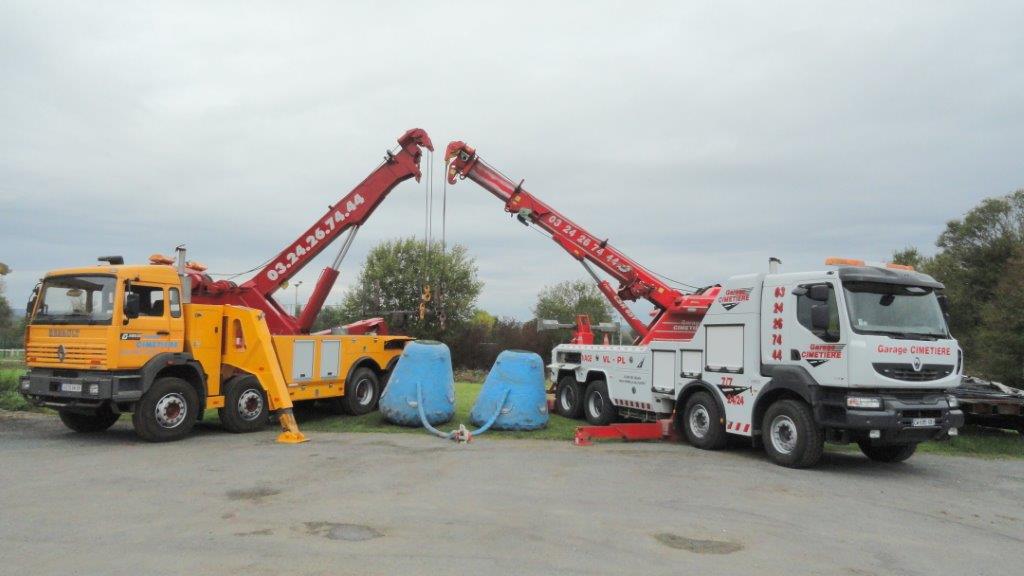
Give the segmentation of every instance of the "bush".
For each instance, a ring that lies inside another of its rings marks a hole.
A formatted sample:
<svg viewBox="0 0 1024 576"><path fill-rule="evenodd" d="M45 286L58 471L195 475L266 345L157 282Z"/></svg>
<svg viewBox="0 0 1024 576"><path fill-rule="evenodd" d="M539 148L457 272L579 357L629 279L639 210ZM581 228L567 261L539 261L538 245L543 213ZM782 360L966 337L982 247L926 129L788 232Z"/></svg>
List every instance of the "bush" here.
<svg viewBox="0 0 1024 576"><path fill-rule="evenodd" d="M0 410L30 410L34 407L24 399L17 391L18 381L18 377L23 374L23 370L17 369L6 369L0 369Z"/></svg>

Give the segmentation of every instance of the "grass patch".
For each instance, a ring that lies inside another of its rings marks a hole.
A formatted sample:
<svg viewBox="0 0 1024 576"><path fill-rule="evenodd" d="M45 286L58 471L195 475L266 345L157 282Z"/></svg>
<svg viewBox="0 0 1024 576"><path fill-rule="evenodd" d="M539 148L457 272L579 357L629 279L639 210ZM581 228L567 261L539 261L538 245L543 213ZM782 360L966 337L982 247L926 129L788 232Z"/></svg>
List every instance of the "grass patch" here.
<svg viewBox="0 0 1024 576"><path fill-rule="evenodd" d="M26 371L20 368L0 368L0 410L21 411L35 410L35 407L26 401L18 392L18 378Z"/></svg>
<svg viewBox="0 0 1024 576"><path fill-rule="evenodd" d="M923 453L963 456L969 456L983 458L1024 458L1024 436L1019 433L998 429L968 426L960 430L960 434L946 442L930 442L919 444L919 451Z"/></svg>
<svg viewBox="0 0 1024 576"><path fill-rule="evenodd" d="M356 417L348 416L337 416L309 405L296 407L296 416L303 431L412 433L423 434L427 433L421 428L411 428L393 425L385 421L382 415L378 412ZM551 414L547 428L534 431L488 431L485 436L499 438L525 438L555 440L571 440L574 436L576 427L586 424ZM447 431L456 428L460 422L472 429L469 417L470 411L482 387L481 383L459 382L455 384L456 400L456 409L454 418L448 423L436 426L439 430Z"/></svg>

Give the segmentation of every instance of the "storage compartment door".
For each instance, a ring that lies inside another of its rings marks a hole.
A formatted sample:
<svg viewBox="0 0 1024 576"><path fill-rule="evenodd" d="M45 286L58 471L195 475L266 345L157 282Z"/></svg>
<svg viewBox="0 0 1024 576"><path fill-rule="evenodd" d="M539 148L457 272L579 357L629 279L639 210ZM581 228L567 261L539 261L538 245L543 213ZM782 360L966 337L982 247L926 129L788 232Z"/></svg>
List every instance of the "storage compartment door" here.
<svg viewBox="0 0 1024 576"><path fill-rule="evenodd" d="M652 362L652 390L659 392L667 392L671 393L675 391L676 369L676 351L653 350L652 353L653 357Z"/></svg>
<svg viewBox="0 0 1024 576"><path fill-rule="evenodd" d="M340 358L341 342L337 340L326 340L321 342L320 374L320 378L324 380L337 380L340 373Z"/></svg>
<svg viewBox="0 0 1024 576"><path fill-rule="evenodd" d="M744 325L721 325L719 326L706 326L706 370L714 372L743 373L744 342Z"/></svg>
<svg viewBox="0 0 1024 576"><path fill-rule="evenodd" d="M687 378L700 378L703 369L702 358L702 351L698 350L683 350L681 353L681 375Z"/></svg>
<svg viewBox="0 0 1024 576"><path fill-rule="evenodd" d="M315 341L311 340L295 340L293 346L292 369L292 382L308 381L312 378L314 359Z"/></svg>

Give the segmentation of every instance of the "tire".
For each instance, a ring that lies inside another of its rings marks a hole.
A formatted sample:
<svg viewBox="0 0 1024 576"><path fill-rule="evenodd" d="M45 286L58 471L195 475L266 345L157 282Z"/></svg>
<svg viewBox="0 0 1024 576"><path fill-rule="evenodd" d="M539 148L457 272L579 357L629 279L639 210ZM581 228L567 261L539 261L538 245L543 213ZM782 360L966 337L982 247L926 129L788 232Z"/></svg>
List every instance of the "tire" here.
<svg viewBox="0 0 1024 576"><path fill-rule="evenodd" d="M225 383L224 392L224 406L218 410L218 415L223 427L231 433L245 433L260 430L266 425L269 418L269 406L266 394L256 378L250 375L232 378Z"/></svg>
<svg viewBox="0 0 1024 576"><path fill-rule="evenodd" d="M135 407L132 419L133 425L137 435L144 440L152 442L162 442L179 440L189 434L198 419L199 404L196 390L187 382L177 377L164 377L156 380Z"/></svg>
<svg viewBox="0 0 1024 576"><path fill-rule="evenodd" d="M583 410L586 421L592 425L601 426L607 425L613 422L618 415L617 410L611 401L608 391L606 382L603 380L595 380L588 385L584 394Z"/></svg>
<svg viewBox="0 0 1024 576"><path fill-rule="evenodd" d="M381 391L380 381L375 371L367 367L363 367L354 371L346 382L345 393L343 397L335 399L344 413L357 416L369 413L376 409Z"/></svg>
<svg viewBox="0 0 1024 576"><path fill-rule="evenodd" d="M870 459L878 462L895 463L904 461L908 459L916 452L917 444L913 443L884 446L872 446L869 441L860 441L858 444L862 452Z"/></svg>
<svg viewBox="0 0 1024 576"><path fill-rule="evenodd" d="M106 431L119 419L120 415L113 412L108 406L104 406L93 414L86 414L64 411L59 411L59 416L64 425L68 428L79 433L96 433Z"/></svg>
<svg viewBox="0 0 1024 576"><path fill-rule="evenodd" d="M693 394L686 402L683 413L682 427L685 436L690 444L698 448L708 450L717 450L725 447L727 440L727 435L724 425L724 417L718 404L708 392L700 391Z"/></svg>
<svg viewBox="0 0 1024 576"><path fill-rule="evenodd" d="M792 468L805 468L817 464L823 454L824 446L824 432L815 422L810 407L802 401L790 399L784 399L774 403L767 409L762 422L762 439L766 452L772 461L779 465Z"/></svg>
<svg viewBox="0 0 1024 576"><path fill-rule="evenodd" d="M575 380L575 377L569 375L564 377L557 383L555 394L556 399L555 404L555 409L556 413L566 418L575 419L579 419L582 415L584 391L582 385Z"/></svg>

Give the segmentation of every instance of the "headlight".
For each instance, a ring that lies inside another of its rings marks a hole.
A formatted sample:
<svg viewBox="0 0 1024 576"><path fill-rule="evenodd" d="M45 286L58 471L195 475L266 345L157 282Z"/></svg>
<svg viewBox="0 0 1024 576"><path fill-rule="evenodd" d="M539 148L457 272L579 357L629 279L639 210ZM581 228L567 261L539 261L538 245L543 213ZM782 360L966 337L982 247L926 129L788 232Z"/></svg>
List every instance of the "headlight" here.
<svg viewBox="0 0 1024 576"><path fill-rule="evenodd" d="M957 397L953 395L948 395L947 398L949 408L958 408L959 406L959 402Z"/></svg>
<svg viewBox="0 0 1024 576"><path fill-rule="evenodd" d="M26 378L26 379L21 380L20 386L21 390L28 390L30 386L30 380Z"/></svg>
<svg viewBox="0 0 1024 576"><path fill-rule="evenodd" d="M846 404L848 408L863 409L878 409L882 408L882 399L878 397L852 396L848 396L846 400Z"/></svg>
<svg viewBox="0 0 1024 576"><path fill-rule="evenodd" d="M99 384L91 384L89 385L88 386L88 394L93 395L98 395L99 393Z"/></svg>

